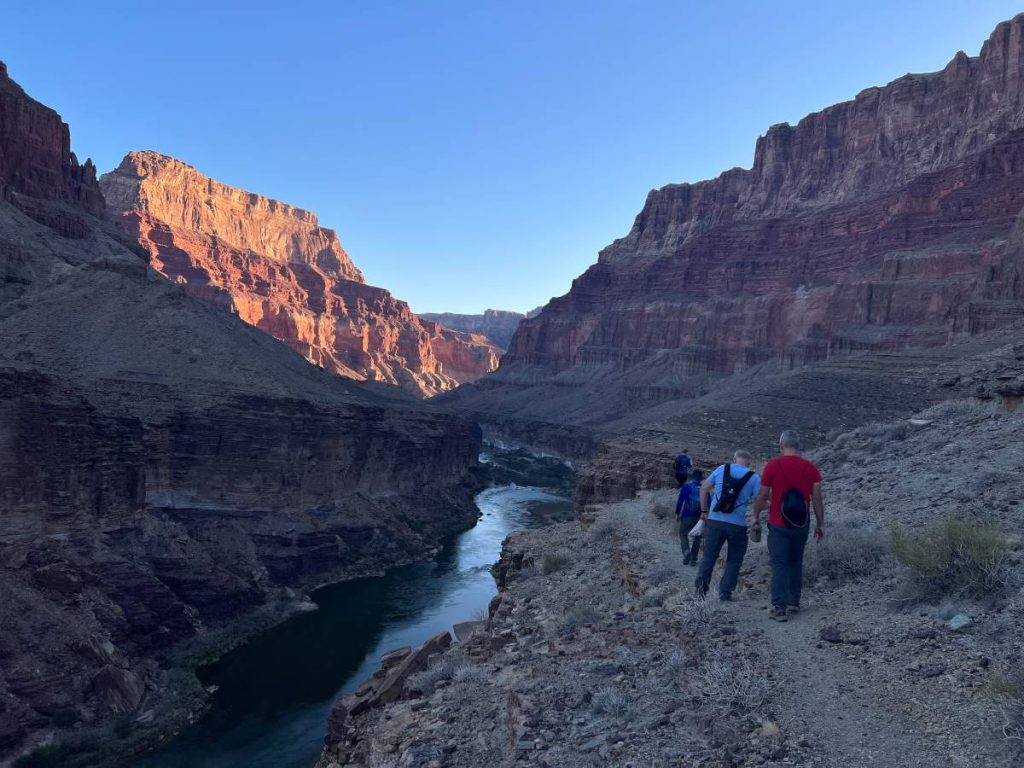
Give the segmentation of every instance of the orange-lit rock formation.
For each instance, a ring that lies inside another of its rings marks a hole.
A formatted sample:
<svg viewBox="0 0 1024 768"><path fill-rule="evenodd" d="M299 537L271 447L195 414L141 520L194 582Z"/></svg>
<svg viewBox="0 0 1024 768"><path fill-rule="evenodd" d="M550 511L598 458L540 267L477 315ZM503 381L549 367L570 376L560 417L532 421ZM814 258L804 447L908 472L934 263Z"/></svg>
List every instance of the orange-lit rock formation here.
<svg viewBox="0 0 1024 768"><path fill-rule="evenodd" d="M242 319L292 346L310 361L342 376L397 384L420 396L429 396L472 380L497 367L497 352L483 337L457 332L420 318L386 290L367 285L331 229L320 227L315 214L216 182L180 161L152 152L131 152L116 169L100 180L109 211L149 253L155 269L182 284L194 296L231 305Z"/></svg>

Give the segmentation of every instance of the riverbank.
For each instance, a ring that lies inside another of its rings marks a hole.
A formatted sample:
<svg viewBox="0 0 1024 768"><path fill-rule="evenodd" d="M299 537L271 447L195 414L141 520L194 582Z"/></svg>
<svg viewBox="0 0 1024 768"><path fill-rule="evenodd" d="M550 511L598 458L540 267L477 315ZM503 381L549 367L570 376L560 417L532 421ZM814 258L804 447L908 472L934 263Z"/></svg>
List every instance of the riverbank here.
<svg viewBox="0 0 1024 768"><path fill-rule="evenodd" d="M809 547L804 612L782 625L767 620L768 563L765 543L750 545L733 603L697 602L692 597L693 568L683 566L671 511L674 491L646 492L631 501L588 506L581 520L513 535L506 542L498 574L502 589L486 623L471 638L434 657L425 672L411 676L397 701L335 720L318 768L344 766L464 768L519 765L577 768L611 765L786 766L911 768L1019 765L1024 688L1018 666L1024 652L1019 503L1024 487L1019 468L1024 416L969 400L937 406L909 421L872 425L844 435L812 455L825 472L829 513L826 543ZM924 542L948 512L957 512L997 538L1001 580L982 594L937 585L895 559L892 526Z"/></svg>
<svg viewBox="0 0 1024 768"><path fill-rule="evenodd" d="M267 629L201 672L203 685L216 690L209 699L212 706L176 739L138 762L146 768L180 766L306 768L315 760L323 741L323 724L333 700L341 692L349 691L377 668L381 651L394 645L413 644L485 609L496 589L488 571L500 554L501 542L511 530L571 518L571 472L561 463L534 459L533 477L560 496L534 487L494 484L476 495L479 516L475 526L446 540L433 557L389 569L387 573L327 586L311 594L319 609ZM483 454L491 482L506 483L510 471L520 480L531 478L530 457L498 451Z"/></svg>

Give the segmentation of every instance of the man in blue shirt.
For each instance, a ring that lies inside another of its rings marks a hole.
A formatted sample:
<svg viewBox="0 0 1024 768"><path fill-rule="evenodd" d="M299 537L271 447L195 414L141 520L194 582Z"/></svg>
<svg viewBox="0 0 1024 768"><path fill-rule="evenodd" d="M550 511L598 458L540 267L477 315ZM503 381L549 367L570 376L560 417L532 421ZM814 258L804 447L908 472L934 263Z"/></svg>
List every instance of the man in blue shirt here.
<svg viewBox="0 0 1024 768"><path fill-rule="evenodd" d="M708 591L714 567L723 546L727 546L726 564L719 586L719 598L723 601L729 601L736 586L739 572L747 547L747 511L749 503L760 491L760 477L749 469L752 458L750 454L742 449L735 452L733 463L717 467L701 486L701 504L702 516L705 521L704 548L695 584L698 594L703 597Z"/></svg>

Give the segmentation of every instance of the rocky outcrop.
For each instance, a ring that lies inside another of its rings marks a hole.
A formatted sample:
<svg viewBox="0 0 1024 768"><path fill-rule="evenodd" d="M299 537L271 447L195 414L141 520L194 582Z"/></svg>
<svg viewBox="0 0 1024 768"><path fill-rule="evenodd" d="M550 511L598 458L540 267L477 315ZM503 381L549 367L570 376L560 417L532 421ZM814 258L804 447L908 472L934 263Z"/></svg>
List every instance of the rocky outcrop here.
<svg viewBox="0 0 1024 768"><path fill-rule="evenodd" d="M597 262L575 281L569 293L550 302L539 316L520 325L497 374L483 382L496 409L522 414L603 423L630 411L701 393L710 379L770 363L789 368L857 351L883 351L937 345L1003 326L1024 315L1024 242L1019 221L1024 197L1024 15L999 26L975 58L959 53L941 73L906 76L788 125L773 126L757 143L753 168L729 170L716 179L695 184L673 184L651 192L630 233L601 251Z"/></svg>
<svg viewBox="0 0 1024 768"><path fill-rule="evenodd" d="M520 322L525 319L526 315L510 311L488 309L481 315L446 313L421 313L419 317L437 322L446 327L462 332L484 336L495 346L502 350L507 349Z"/></svg>
<svg viewBox="0 0 1024 768"><path fill-rule="evenodd" d="M178 160L153 152L130 152L118 167L100 180L110 214L149 254L152 267L181 284L193 296L230 306L244 321L289 344L314 364L348 378L395 383L420 396L429 396L473 380L497 367L497 350L480 336L454 331L434 322L422 320L386 290L368 285L341 246L334 231L320 226L315 214L214 181Z"/></svg>
<svg viewBox="0 0 1024 768"><path fill-rule="evenodd" d="M275 621L304 602L303 590L326 581L370 573L426 554L449 532L473 523L480 429L473 423L417 401L394 388L374 387L333 376L216 304L201 300L150 268L134 243L98 212L95 181L72 163L65 127L56 114L33 101L4 74L0 76L0 162L5 193L0 203L0 563L0 762L56 731L86 732L125 717L141 740L164 732L190 710L169 708L169 675L187 678L174 669L179 641L192 637L197 645L238 640L241 621ZM321 261L356 278L329 236L318 234L296 214L296 228L285 239L320 248ZM256 228L238 235L249 246L273 249Z"/></svg>

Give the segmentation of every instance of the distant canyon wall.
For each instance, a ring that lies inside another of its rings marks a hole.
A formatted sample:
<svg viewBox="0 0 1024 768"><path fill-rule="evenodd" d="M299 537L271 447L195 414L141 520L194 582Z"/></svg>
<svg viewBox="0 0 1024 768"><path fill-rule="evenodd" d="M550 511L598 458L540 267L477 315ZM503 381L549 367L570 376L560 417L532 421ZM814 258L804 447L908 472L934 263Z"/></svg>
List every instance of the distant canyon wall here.
<svg viewBox="0 0 1024 768"><path fill-rule="evenodd" d="M481 315L449 313L420 313L420 317L435 322L457 331L484 336L495 346L502 350L507 349L520 322L526 318L525 314L509 311L488 309Z"/></svg>
<svg viewBox="0 0 1024 768"><path fill-rule="evenodd" d="M577 420L613 418L627 410L700 392L708 378L735 373L769 361L792 367L851 352L937 345L1002 326L1024 316L1022 209L1024 205L1024 16L999 25L975 58L959 52L942 72L906 76L802 119L796 126L776 125L758 140L752 169L733 169L712 180L693 184L674 184L652 191L628 235L606 247L566 295L552 300L537 317L521 322L497 373L483 382L471 405L559 419L567 400L594 397L596 405L578 410Z"/></svg>
<svg viewBox="0 0 1024 768"><path fill-rule="evenodd" d="M181 284L194 296L232 306L242 319L292 346L311 362L344 377L396 384L419 396L431 396L480 377L498 366L498 351L481 336L456 331L417 316L386 290L368 285L331 230L322 227L313 213L213 181L185 163L154 152L131 152L115 170L99 180L111 215L149 254L152 267Z"/></svg>

